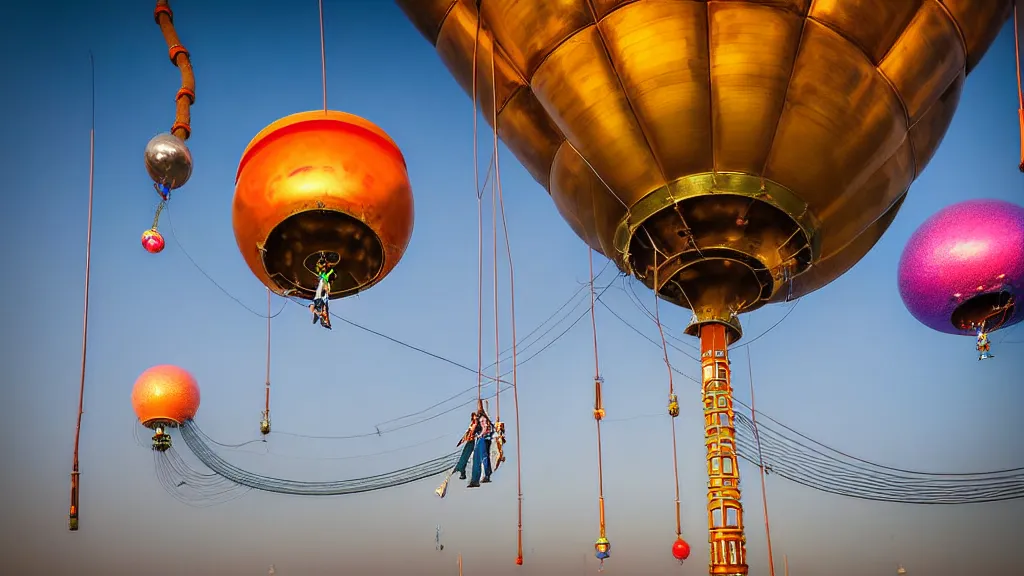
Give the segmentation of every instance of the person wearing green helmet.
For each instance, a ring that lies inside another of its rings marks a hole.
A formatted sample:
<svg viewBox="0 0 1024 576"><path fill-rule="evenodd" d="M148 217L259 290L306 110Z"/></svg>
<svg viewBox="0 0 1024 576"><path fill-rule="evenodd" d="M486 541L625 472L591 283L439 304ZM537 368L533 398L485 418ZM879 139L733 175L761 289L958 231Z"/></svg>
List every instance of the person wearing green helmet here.
<svg viewBox="0 0 1024 576"><path fill-rule="evenodd" d="M314 324L319 320L322 327L331 330L329 307L328 303L331 290L330 283L335 271L328 263L325 257L321 257L316 266L316 274L319 280L315 296L309 307L313 315L313 322Z"/></svg>

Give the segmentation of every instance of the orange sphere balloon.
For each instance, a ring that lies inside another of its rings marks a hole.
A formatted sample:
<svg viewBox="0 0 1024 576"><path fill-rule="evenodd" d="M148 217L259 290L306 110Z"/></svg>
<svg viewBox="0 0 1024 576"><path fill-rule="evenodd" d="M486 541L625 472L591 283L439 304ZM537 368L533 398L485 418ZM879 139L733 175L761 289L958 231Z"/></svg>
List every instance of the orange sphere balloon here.
<svg viewBox="0 0 1024 576"><path fill-rule="evenodd" d="M335 269L330 298L346 297L373 286L393 270L402 257L411 238L414 221L414 203L404 158L398 147L382 129L364 119L334 110L298 113L278 120L263 130L248 145L238 167L233 205L233 226L237 244L249 268L262 283L277 294L313 299L319 281L314 268L323 255Z"/></svg>
<svg viewBox="0 0 1024 576"><path fill-rule="evenodd" d="M194 417L200 405L200 393L198 385L194 377L184 369L170 365L157 365L143 372L136 381L132 393L132 405L141 425L152 428L158 426L177 426Z"/></svg>

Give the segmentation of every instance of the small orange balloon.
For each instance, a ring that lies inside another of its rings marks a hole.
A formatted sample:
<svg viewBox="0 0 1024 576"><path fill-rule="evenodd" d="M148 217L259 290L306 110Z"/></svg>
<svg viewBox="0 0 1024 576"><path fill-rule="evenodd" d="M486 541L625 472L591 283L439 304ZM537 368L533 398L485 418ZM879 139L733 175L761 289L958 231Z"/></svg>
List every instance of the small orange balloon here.
<svg viewBox="0 0 1024 576"><path fill-rule="evenodd" d="M188 372L180 367L169 365L159 365L148 369L139 376L135 383L131 397L133 408L141 424L147 427L154 428L158 426L178 426L194 417L200 405L200 391L195 378Z"/></svg>
<svg viewBox="0 0 1024 576"><path fill-rule="evenodd" d="M317 288L316 264L324 258L337 272L331 283L330 298L341 298L369 288L387 276L401 260L411 238L414 221L413 197L404 158L398 147L383 130L363 118L335 111L318 111L295 114L276 121L258 134L248 145L238 167L232 213L235 238L242 255L254 275L274 292L312 300Z"/></svg>

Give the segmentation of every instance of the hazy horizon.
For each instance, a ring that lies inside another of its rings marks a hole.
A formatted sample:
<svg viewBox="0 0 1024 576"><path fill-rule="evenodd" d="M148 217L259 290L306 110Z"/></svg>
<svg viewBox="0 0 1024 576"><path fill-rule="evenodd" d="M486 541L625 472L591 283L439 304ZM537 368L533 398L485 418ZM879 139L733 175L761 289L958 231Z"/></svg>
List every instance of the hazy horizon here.
<svg viewBox="0 0 1024 576"><path fill-rule="evenodd" d="M473 491L454 478L444 501L432 494L441 477L369 494L321 498L252 493L225 505L195 509L173 499L157 482L150 448L137 442L129 394L137 375L154 364L178 364L198 377L203 396L197 424L219 442L235 444L256 438L264 394L265 322L226 296L203 272L246 306L263 314L266 293L239 255L230 225L234 174L242 149L259 130L280 117L321 106L321 67L317 2L171 2L179 34L198 75L190 145L196 169L161 221L168 248L154 257L138 246L157 203L141 157L147 139L171 127L179 78L152 16L152 4L120 0L93 5L12 4L0 44L8 56L10 87L0 94L12 133L6 139L8 206L0 214L4 252L5 384L0 387L0 479L3 564L17 574L265 574L273 563L279 576L415 572L425 576L456 575L456 555L462 552L466 575L578 574L596 572L597 502L590 322L582 322L519 370L523 463L525 566L516 567L515 443L494 483ZM1024 465L1023 377L1024 329L993 335L994 360L978 363L971 339L932 332L905 311L896 288L896 266L904 243L923 221L942 207L971 198L996 198L1023 204L1013 33L1009 24L970 76L947 137L880 243L844 277L794 304L771 306L742 318L748 341L788 317L750 346L758 409L825 444L881 464L935 472L984 471ZM331 310L355 322L471 367L476 365L477 206L473 191L471 103L428 44L391 1L326 0L324 6L329 105L378 123L398 144L406 157L416 202L416 228L406 257L386 280L358 297L335 302ZM336 321L331 333L314 326L301 307L289 305L273 320L272 433L268 444L219 451L229 461L264 474L306 480L354 477L408 466L450 452L466 424L466 408L381 437L322 441L299 436L360 435L397 416L419 411L476 384L476 375ZM664 413L668 384L660 351L599 306L597 318L608 423L603 429L610 575L707 574L704 455L698 386L680 376L679 454L684 533L694 551L682 568L670 556L674 525L670 432ZM861 576L894 574L899 562L913 575L946 576L1009 572L1024 562L1024 501L960 506L893 505L840 498L768 476L767 489L777 573L788 554L791 575ZM588 279L586 248L561 218L547 194L502 146L502 175L515 268L519 335L545 320ZM67 531L68 485L79 377L90 115L89 49L96 61L96 157L90 336L81 454L81 531ZM741 466L751 575L769 574L757 468ZM602 301L652 338L658 333L622 290L611 288ZM736 397L749 403L747 360L742 349L733 356ZM666 328L681 339L689 313L666 304L661 309ZM485 271L485 364L493 361L489 271ZM501 273L503 347L509 345L505 269ZM672 362L682 373L697 376L697 363L673 351ZM501 410L513 441L511 394L503 394ZM489 157L490 130L481 122L481 164ZM201 469L176 432L175 448ZM433 549L438 524L446 550ZM653 296L638 286L637 295L650 307Z"/></svg>

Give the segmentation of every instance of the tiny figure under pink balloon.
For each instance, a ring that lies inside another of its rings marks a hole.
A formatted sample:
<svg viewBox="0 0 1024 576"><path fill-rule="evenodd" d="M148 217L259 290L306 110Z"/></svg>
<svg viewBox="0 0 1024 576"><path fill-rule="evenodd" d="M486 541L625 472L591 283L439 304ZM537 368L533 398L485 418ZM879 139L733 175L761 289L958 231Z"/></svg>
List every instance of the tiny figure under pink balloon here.
<svg viewBox="0 0 1024 576"><path fill-rule="evenodd" d="M1024 309L1021 304L1024 293L1024 207L1000 200L971 200L946 207L931 217L912 235L905 248L899 264L898 281L900 294L909 312L920 322L933 329L944 333L976 336L980 360L994 357L990 350L989 333L1013 325L1024 319Z"/></svg>

